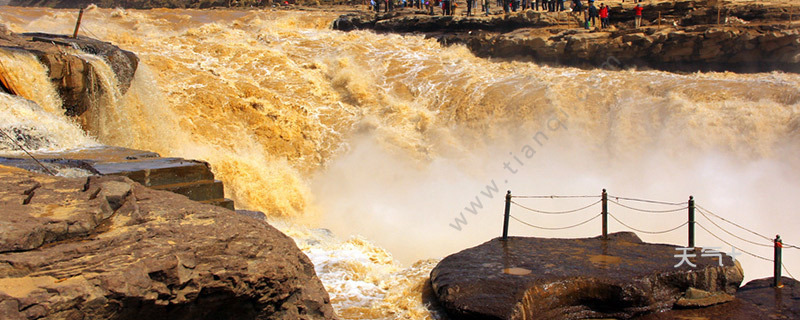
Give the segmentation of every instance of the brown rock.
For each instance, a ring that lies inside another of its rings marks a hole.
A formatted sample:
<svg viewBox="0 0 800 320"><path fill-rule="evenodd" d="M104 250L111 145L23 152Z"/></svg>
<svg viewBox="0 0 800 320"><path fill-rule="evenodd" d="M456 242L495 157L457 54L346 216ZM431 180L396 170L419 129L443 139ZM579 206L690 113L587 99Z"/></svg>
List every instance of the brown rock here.
<svg viewBox="0 0 800 320"><path fill-rule="evenodd" d="M771 286L772 278L759 279L748 282L745 286L739 288L735 295L735 299L730 302L702 308L676 309L664 312L654 313L640 317L639 320L703 319L726 320L748 320L765 318L772 319L800 319L800 282L784 276L783 280L784 288L775 288Z"/></svg>
<svg viewBox="0 0 800 320"><path fill-rule="evenodd" d="M52 318L60 319L335 319L328 297L315 273L312 264L290 239L262 220L253 219L216 206L200 204L177 194L149 189L122 177L92 177L88 179L70 179L51 177L0 167L0 206L3 210L0 238L0 319Z"/></svg>
<svg viewBox="0 0 800 320"><path fill-rule="evenodd" d="M743 278L742 268L723 253L723 266L719 266L716 258L698 256L691 259L696 267L686 264L674 267L681 260L675 257L678 246L642 243L633 233L611 234L609 241L598 238L580 239L554 239L511 237L505 242L498 238L444 258L431 272L431 284L439 301L451 316L457 318L480 319L572 319L595 318L627 318L655 311L669 310L682 294L691 287L715 293L734 293Z"/></svg>
<svg viewBox="0 0 800 320"><path fill-rule="evenodd" d="M705 307L732 301L736 298L732 295L720 292L713 293L694 288L689 288L681 298L676 302L675 306L683 308L692 308Z"/></svg>

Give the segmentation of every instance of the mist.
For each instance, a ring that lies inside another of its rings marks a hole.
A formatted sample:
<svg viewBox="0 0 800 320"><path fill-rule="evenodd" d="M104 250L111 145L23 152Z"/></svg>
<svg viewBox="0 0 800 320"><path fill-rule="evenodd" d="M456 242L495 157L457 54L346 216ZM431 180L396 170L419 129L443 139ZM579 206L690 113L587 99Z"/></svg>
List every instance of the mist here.
<svg viewBox="0 0 800 320"><path fill-rule="evenodd" d="M797 169L800 161L789 152L776 146L773 152L759 156L737 154L727 148L688 147L682 144L686 137L664 136L654 145L631 145L628 153L619 153L582 138L587 132L566 120L569 129L549 130L544 122L531 125L494 144L474 144L463 141L468 151L453 152L454 148L423 161L400 149L389 147L373 135L361 135L349 140L350 150L334 160L312 180L315 205L323 211L321 225L332 230L339 237L363 236L384 248L405 265L427 258L440 258L502 235L504 194L510 189L513 195L588 195L596 198L554 199L513 199L519 204L544 211L562 211L583 207L598 201L602 189L607 189L612 201L615 196L684 203L676 206L621 201L625 205L648 210L682 209L691 194L698 206L771 238L780 233L785 243L798 244L800 240L795 231L800 229L800 216L796 213L800 204L800 173ZM686 210L661 214L649 214L630 210L609 202L609 212L626 224L645 231L666 230L683 224L687 219ZM530 212L513 204L511 215L534 225L548 227L569 226L596 216L601 210L597 203L589 209L566 215L544 215ZM594 237L601 234L601 223L599 218L581 226L561 231L538 230L511 220L508 235L556 238ZM698 212L696 221L726 241L751 253L772 259L772 248L760 247L736 239L718 229ZM744 268L746 281L772 275L772 264L745 254L737 257ZM636 232L643 241L687 246L687 226L665 234L653 235ZM732 248L697 226L696 245L729 253ZM771 243L714 218L716 223L740 237L768 245ZM784 249L784 262L791 272L800 264L800 251ZM609 217L609 232L632 231ZM540 145L532 137L543 132L549 135ZM525 145L534 147L535 153L528 158L523 151Z"/></svg>

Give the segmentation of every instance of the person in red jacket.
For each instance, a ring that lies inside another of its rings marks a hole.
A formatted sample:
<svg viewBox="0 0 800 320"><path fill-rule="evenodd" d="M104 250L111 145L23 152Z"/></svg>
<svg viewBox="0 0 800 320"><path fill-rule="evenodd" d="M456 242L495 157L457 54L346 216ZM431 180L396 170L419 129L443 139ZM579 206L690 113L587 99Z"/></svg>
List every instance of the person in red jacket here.
<svg viewBox="0 0 800 320"><path fill-rule="evenodd" d="M642 15L642 11L643 9L638 3L634 9L635 11L635 27L638 28L641 26Z"/></svg>
<svg viewBox="0 0 800 320"><path fill-rule="evenodd" d="M609 7L604 5L605 4L601 3L599 14L599 15L601 22L601 28L608 28L609 26Z"/></svg>

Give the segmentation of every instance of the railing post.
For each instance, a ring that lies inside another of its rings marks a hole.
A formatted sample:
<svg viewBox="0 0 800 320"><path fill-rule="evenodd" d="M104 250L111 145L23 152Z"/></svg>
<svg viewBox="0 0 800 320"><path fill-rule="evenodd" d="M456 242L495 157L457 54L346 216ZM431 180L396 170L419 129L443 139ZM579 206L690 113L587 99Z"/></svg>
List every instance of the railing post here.
<svg viewBox="0 0 800 320"><path fill-rule="evenodd" d="M608 219L607 198L607 194L606 189L602 189L602 195L601 199L602 203L602 235L603 239L608 239L607 231Z"/></svg>
<svg viewBox="0 0 800 320"><path fill-rule="evenodd" d="M695 202L693 196L689 196L688 205L688 248L695 248Z"/></svg>
<svg viewBox="0 0 800 320"><path fill-rule="evenodd" d="M78 33L84 10L82 7L79 12L79 14L74 31L72 39L73 38L77 38Z"/></svg>
<svg viewBox="0 0 800 320"><path fill-rule="evenodd" d="M504 241L507 240L508 234L508 230L510 211L511 198L512 198L510 189L508 190L505 198L505 202L504 221L502 238Z"/></svg>
<svg viewBox="0 0 800 320"><path fill-rule="evenodd" d="M774 242L774 267L773 286L779 288L783 287L782 283L781 274L781 265L782 265L781 261L782 241L779 235L776 235Z"/></svg>

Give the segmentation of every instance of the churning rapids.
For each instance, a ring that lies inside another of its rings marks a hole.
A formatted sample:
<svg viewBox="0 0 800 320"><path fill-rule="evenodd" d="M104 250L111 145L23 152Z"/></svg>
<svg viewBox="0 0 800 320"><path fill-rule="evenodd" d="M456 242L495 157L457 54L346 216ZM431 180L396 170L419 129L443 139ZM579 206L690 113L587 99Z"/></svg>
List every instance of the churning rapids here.
<svg viewBox="0 0 800 320"><path fill-rule="evenodd" d="M207 160L239 208L264 211L311 258L341 317L349 319L437 318L426 306L431 290L425 287L429 271L442 256L501 235L503 196L508 188L516 194L599 194L603 187L615 195L679 202L693 195L703 207L765 234L781 234L787 243L800 243L800 75L776 72L761 74L701 73L683 75L656 71L556 68L527 63L478 59L462 46L444 47L422 36L377 34L368 31L340 32L328 29L337 14L326 12L192 10L117 10L92 8L84 14L82 33L133 51L143 60L130 90L124 95L111 92L80 123L62 115L56 91L47 81L47 70L31 56L0 49L0 61L27 90L26 99L0 94L0 129L23 128L49 142L42 150L82 148L100 143L154 151L165 155ZM2 7L0 19L11 31L70 34L78 12L52 9ZM647 230L663 229L685 222L685 214L649 215L619 210L616 215L632 226ZM600 230L598 222L563 231L536 230L512 222L510 234L552 237L594 237ZM771 275L771 263L746 255L740 257L747 280ZM598 213L594 211L573 216L518 216L545 226L566 226ZM527 202L543 210L563 210L588 204L578 200ZM639 234L644 240L685 244L685 230L659 235ZM114 87L114 76L102 60L93 59L99 77L107 88ZM726 245L699 229L697 244L729 251ZM790 272L800 274L800 253L787 251L784 260ZM771 257L771 249L731 240L734 244L756 254ZM0 142L0 153L14 153L13 146ZM627 229L611 221L612 232Z"/></svg>

